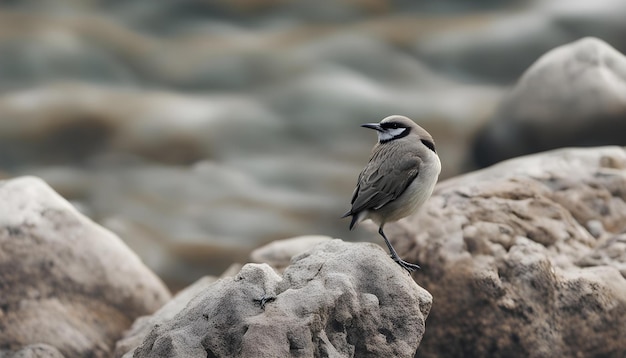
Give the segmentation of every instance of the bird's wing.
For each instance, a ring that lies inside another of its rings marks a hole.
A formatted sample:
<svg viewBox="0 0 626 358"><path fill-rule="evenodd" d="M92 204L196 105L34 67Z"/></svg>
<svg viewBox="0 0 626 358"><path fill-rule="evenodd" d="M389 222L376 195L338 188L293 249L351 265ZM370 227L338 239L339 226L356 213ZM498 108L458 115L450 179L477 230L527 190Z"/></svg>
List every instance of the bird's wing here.
<svg viewBox="0 0 626 358"><path fill-rule="evenodd" d="M369 162L359 176L357 186L353 194L352 201L352 207L349 213L357 213L364 210L379 209L400 196L418 175L422 160L415 152L408 152L399 159L391 161L382 151L378 153L374 153Z"/></svg>

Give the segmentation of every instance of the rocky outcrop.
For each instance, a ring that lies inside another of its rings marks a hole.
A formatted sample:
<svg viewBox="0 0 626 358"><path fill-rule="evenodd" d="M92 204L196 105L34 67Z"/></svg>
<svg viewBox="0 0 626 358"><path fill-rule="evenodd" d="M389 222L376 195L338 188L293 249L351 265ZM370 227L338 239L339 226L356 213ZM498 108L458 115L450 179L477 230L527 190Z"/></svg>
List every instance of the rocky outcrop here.
<svg viewBox="0 0 626 358"><path fill-rule="evenodd" d="M61 354L67 357L107 357L111 355L115 342L137 317L152 313L170 298L169 292L163 284L116 236L86 218L42 181L32 176L0 182L0 290L0 350L15 352L15 357L57 356Z"/></svg>
<svg viewBox="0 0 626 358"><path fill-rule="evenodd" d="M417 216L386 226L386 231L403 259L421 264L422 268L416 275L416 280L436 298L418 354L422 357L621 357L626 354L626 282L624 234L626 230L626 150L620 147L600 147L587 149L564 149L510 160L486 169L441 182L432 197Z"/></svg>
<svg viewBox="0 0 626 358"><path fill-rule="evenodd" d="M585 38L552 50L541 57L524 73L508 96L503 101L492 119L474 140L474 151L475 161L482 166L521 155L570 146L625 145L626 139L623 135L626 131L626 57L603 41L595 38Z"/></svg>
<svg viewBox="0 0 626 358"><path fill-rule="evenodd" d="M366 243L356 244L333 240L318 245L309 251L294 258L281 277L266 264L246 264L235 277L224 278L205 288L188 302L187 306L169 320L162 320L148 331L143 329L135 333L146 336L143 342L135 349L127 352L123 357L287 357L291 356L322 357L413 357L425 330L425 323L432 301L430 294L421 288L378 246Z"/></svg>

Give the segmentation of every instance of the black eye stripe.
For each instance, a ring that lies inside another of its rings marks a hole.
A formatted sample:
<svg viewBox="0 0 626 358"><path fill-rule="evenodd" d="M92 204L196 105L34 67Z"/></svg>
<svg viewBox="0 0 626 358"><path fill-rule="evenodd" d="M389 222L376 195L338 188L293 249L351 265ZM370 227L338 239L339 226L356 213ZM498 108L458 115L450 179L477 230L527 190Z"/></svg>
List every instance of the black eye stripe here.
<svg viewBox="0 0 626 358"><path fill-rule="evenodd" d="M396 122L384 122L386 123L381 123L380 126L385 129L392 129L403 128L407 128Z"/></svg>
<svg viewBox="0 0 626 358"><path fill-rule="evenodd" d="M429 140L425 139L421 139L421 142L431 150L436 153L435 146L433 142Z"/></svg>

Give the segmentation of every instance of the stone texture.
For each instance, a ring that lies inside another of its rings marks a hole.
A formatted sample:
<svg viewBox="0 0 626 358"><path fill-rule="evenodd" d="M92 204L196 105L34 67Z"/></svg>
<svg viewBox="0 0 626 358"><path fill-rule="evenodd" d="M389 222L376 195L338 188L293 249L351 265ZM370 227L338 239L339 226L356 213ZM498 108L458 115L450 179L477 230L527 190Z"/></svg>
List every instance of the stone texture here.
<svg viewBox="0 0 626 358"><path fill-rule="evenodd" d="M586 38L554 49L537 60L524 74L508 96L502 103L492 119L478 135L474 143L474 154L476 162L483 166L520 155L569 146L622 145L626 144L626 138L622 135L626 130L626 58L608 44L596 38Z"/></svg>
<svg viewBox="0 0 626 358"><path fill-rule="evenodd" d="M626 149L619 147L600 147L585 149L564 149L513 159L485 169L441 182L430 199L419 214L385 228L402 258L422 266L415 279L434 295L435 302L428 321L428 328L418 352L420 357L623 357L626 352L626 281L624 273L626 258L623 235L626 230Z"/></svg>
<svg viewBox="0 0 626 358"><path fill-rule="evenodd" d="M131 357L136 347L139 346L153 327L158 324L162 324L172 319L177 314L186 307L190 300L200 293L215 282L218 278L211 276L205 276L176 294L174 298L168 302L156 312L151 315L138 318L129 330L125 332L123 338L117 341L115 349L115 356L120 357L124 356Z"/></svg>
<svg viewBox="0 0 626 358"><path fill-rule="evenodd" d="M47 344L33 344L25 347L16 352L4 351L0 350L0 357L3 358L65 358L55 347Z"/></svg>
<svg viewBox="0 0 626 358"><path fill-rule="evenodd" d="M135 318L154 312L171 297L169 292L160 280L116 236L86 218L42 181L33 177L25 177L0 182L0 302L0 349L16 352L25 346L42 343L52 346L65 356L72 357L79 356L110 357L115 342ZM30 349L26 356L36 356L37 349ZM45 347L46 354L55 355Z"/></svg>
<svg viewBox="0 0 626 358"><path fill-rule="evenodd" d="M424 332L425 323L432 301L430 294L421 288L378 246L367 243L356 244L333 240L318 245L309 251L296 257L281 277L266 264L246 264L234 278L224 278L205 288L186 305L173 319L154 326L139 347L126 353L125 357L314 357L379 357L384 356L413 357Z"/></svg>

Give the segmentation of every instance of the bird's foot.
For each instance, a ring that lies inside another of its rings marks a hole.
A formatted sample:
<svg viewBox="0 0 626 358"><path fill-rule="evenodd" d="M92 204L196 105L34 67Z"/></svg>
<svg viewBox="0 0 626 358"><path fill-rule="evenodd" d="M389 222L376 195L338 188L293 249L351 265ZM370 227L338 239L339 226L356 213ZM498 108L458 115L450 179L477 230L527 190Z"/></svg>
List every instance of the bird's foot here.
<svg viewBox="0 0 626 358"><path fill-rule="evenodd" d="M403 260L398 257L396 257L392 256L392 259L403 268L410 273L411 273L416 270L420 270L420 266L419 265L410 263Z"/></svg>

